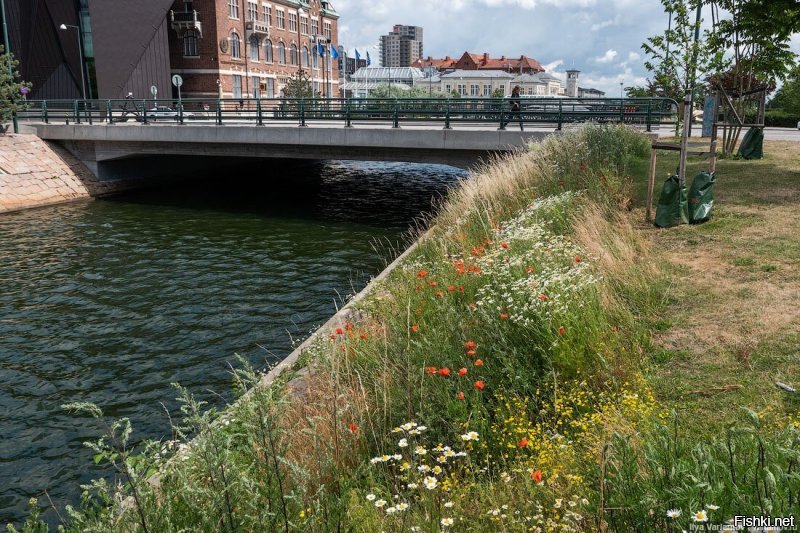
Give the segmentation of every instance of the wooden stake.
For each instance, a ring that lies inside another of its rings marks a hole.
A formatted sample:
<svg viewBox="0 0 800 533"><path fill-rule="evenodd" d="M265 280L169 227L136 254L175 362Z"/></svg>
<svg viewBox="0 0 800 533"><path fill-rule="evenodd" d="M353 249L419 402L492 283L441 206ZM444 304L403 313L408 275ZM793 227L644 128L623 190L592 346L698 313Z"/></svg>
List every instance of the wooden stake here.
<svg viewBox="0 0 800 533"><path fill-rule="evenodd" d="M688 141L688 133L691 126L692 113L691 104L691 90L687 90L684 100L684 117L683 130L681 140L681 150L679 170L679 182L681 187L685 186L686 176L687 153Z"/></svg>
<svg viewBox="0 0 800 533"><path fill-rule="evenodd" d="M652 208L654 192L657 157L657 149L652 147L648 178L648 186L646 210L646 218L647 222L652 222Z"/></svg>

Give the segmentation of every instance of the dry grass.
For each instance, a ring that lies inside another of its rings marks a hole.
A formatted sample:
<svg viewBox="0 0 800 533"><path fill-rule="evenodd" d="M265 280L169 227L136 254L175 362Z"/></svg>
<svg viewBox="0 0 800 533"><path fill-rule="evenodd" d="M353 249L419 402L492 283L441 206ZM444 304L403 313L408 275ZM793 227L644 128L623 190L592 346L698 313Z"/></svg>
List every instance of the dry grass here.
<svg viewBox="0 0 800 533"><path fill-rule="evenodd" d="M797 411L797 401L774 386L776 380L800 385L800 354L797 343L800 336L800 238L800 144L788 142L767 142L763 161L721 161L718 167L717 201L713 220L705 225L658 230L643 225L641 231L651 239L672 276L669 310L662 317L662 330L654 334L655 344L662 349L656 380L660 397L687 414L687 421L714 432L738 417L740 406L780 418ZM674 158L661 157L659 170L665 175L675 164ZM692 161L690 175L701 168L702 161Z"/></svg>

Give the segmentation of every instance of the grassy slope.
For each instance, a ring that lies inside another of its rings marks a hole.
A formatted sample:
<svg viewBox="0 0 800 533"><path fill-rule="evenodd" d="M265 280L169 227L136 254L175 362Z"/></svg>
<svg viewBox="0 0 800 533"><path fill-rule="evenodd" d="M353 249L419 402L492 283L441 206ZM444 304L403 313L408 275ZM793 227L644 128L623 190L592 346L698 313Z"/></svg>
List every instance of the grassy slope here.
<svg viewBox="0 0 800 533"><path fill-rule="evenodd" d="M740 406L780 418L797 412L798 401L773 385L776 380L800 385L800 283L800 143L768 141L765 146L765 159L759 161L725 160L718 163L715 213L708 224L661 230L643 224L643 209L637 209L636 218L643 233L650 236L672 278L667 309L653 320L654 340L661 351L655 355L654 384L659 398L679 410L685 423L701 434L717 433L741 415ZM636 206L643 206L645 200L647 163L641 160L634 171ZM660 154L657 177L666 176L677 164L677 154ZM688 176L704 168L705 162L699 158L691 158Z"/></svg>

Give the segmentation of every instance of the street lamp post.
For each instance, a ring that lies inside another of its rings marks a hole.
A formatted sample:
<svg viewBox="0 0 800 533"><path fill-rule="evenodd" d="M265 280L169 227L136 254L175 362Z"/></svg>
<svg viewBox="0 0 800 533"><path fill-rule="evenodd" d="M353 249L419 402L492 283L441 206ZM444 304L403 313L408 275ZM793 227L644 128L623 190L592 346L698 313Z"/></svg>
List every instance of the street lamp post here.
<svg viewBox="0 0 800 533"><path fill-rule="evenodd" d="M13 83L13 69L9 54L11 53L7 25L7 20L4 0L0 0L0 14L2 15L3 23L4 52L7 58L7 68L12 81ZM18 119L15 112L12 115L13 127L14 133L19 133Z"/></svg>
<svg viewBox="0 0 800 533"><path fill-rule="evenodd" d="M86 98L85 76L84 69L84 62L82 45L80 27L75 25L68 25L62 23L60 26L60 30L65 31L69 28L73 28L76 29L78 41L78 45L80 61L80 69L82 90L82 94L84 101Z"/></svg>

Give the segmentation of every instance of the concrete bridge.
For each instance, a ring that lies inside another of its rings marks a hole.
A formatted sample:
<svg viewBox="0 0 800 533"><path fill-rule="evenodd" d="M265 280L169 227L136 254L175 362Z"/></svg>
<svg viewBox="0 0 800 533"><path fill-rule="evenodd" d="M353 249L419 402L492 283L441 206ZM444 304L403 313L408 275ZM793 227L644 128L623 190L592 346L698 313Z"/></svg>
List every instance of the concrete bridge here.
<svg viewBox="0 0 800 533"><path fill-rule="evenodd" d="M379 161L400 161L444 164L466 168L493 154L511 151L553 133L553 128L522 131L510 129L501 130L482 123L472 126L460 125L458 129L446 129L431 123L405 124L399 129L385 124L361 124L347 129L340 124L316 122L305 127L291 126L285 123L263 127L250 124L162 124L145 125L133 124L28 124L41 139L58 142L85 163L99 178L103 179L108 162L156 156L197 156L251 158L341 159Z"/></svg>

